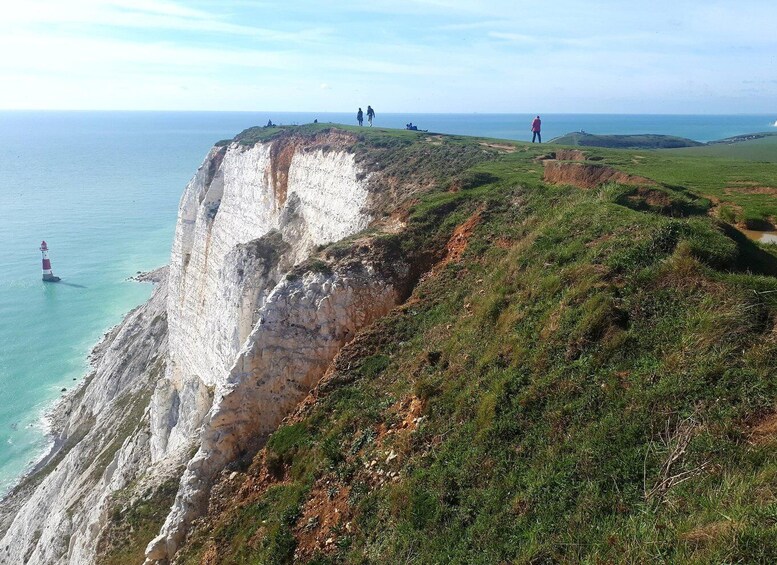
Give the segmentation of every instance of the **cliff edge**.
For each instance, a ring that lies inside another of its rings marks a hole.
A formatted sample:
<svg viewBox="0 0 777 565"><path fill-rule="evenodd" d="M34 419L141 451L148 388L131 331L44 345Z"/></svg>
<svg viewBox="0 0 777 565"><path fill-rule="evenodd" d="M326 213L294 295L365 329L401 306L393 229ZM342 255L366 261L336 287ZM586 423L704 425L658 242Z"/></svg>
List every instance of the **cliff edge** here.
<svg viewBox="0 0 777 565"><path fill-rule="evenodd" d="M777 449L777 278L777 254L718 219L707 191L746 182L777 184L777 166L708 162L665 161L672 156L589 148L545 153L547 147L414 132L319 126L250 129L212 148L182 196L169 270L149 302L129 314L95 349L95 371L62 409L59 451L2 503L1 563L373 563L647 561L773 563L777 557ZM672 165L685 184L656 180Z"/></svg>
<svg viewBox="0 0 777 565"><path fill-rule="evenodd" d="M256 453L266 437L313 387L341 347L365 327L403 301L421 273L419 264L430 251L420 249L411 258L393 255L375 238L402 228L403 203L432 187L438 173L421 168L419 176L402 179L396 174L399 163L434 161L451 155L434 147L420 153L406 135L368 141L350 132L328 128L299 128L292 130L249 130L213 148L182 195L169 271L147 304L130 314L95 350L95 372L60 410L57 449L44 467L31 475L3 502L4 530L2 563L86 563L95 561L114 542L104 539L109 514L144 500L171 507L161 532L147 550L150 561L172 558L192 520L204 513L213 477L232 461ZM344 252L335 260L315 260L319 248L361 233L370 226L373 233L343 245ZM462 149L453 170L492 156L493 151Z"/></svg>

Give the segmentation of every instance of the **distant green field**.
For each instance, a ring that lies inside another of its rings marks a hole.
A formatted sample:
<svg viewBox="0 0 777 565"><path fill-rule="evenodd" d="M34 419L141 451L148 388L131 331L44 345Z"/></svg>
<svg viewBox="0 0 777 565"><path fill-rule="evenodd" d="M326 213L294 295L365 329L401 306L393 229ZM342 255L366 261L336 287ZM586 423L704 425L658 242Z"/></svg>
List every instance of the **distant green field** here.
<svg viewBox="0 0 777 565"><path fill-rule="evenodd" d="M601 158L600 162L630 173L650 178L671 187L707 197L720 204L721 217L732 223L746 224L752 229L768 229L777 217L777 135L754 140L731 144L715 144L699 147L665 150L626 151L597 148L586 148L586 153Z"/></svg>
<svg viewBox="0 0 777 565"><path fill-rule="evenodd" d="M773 133L766 137L758 139L729 144L719 143L697 147L681 148L664 150L673 155L685 155L717 157L755 161L777 162L777 134Z"/></svg>
<svg viewBox="0 0 777 565"><path fill-rule="evenodd" d="M701 143L687 138L673 136L653 134L625 135L602 135L579 132L573 132L554 139L549 143L578 146L615 148L624 149L656 149L690 147L701 146Z"/></svg>

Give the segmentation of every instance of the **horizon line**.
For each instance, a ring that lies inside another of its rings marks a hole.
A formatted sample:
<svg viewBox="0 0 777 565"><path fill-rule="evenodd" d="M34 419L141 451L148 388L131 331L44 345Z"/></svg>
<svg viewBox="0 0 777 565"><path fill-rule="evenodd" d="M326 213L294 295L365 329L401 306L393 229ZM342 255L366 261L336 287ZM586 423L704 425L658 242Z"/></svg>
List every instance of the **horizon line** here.
<svg viewBox="0 0 777 565"><path fill-rule="evenodd" d="M347 114L355 112L351 110L282 110L276 109L268 110L264 109L258 110L180 110L158 109L94 109L30 108L0 108L0 112L24 112L97 113L219 113L246 114L269 113L306 114ZM595 115L618 116L638 115L655 116L777 116L777 112L773 113L755 113L741 112L729 113L723 112L701 113L693 113L671 112L667 113L649 112L513 112L482 112L478 111L460 112L391 111L383 111L381 115L412 115L416 114L431 115L527 115Z"/></svg>

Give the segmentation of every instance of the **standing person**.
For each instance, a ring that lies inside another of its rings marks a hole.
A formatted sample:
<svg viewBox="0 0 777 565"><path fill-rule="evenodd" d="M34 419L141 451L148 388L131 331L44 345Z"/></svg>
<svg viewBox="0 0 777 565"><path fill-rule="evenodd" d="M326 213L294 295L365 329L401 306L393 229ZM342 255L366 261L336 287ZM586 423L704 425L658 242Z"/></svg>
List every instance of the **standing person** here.
<svg viewBox="0 0 777 565"><path fill-rule="evenodd" d="M531 128L532 133L533 131L532 143L534 143L536 138L540 144L541 142L541 120L539 115L532 121Z"/></svg>
<svg viewBox="0 0 777 565"><path fill-rule="evenodd" d="M372 124L374 116L375 118L375 113L373 109L372 109L370 105L368 105L367 113L368 123L369 121L369 126L372 127L373 123Z"/></svg>
<svg viewBox="0 0 777 565"><path fill-rule="evenodd" d="M359 106L357 114L357 119L359 126L362 126L363 124L363 112L361 108Z"/></svg>

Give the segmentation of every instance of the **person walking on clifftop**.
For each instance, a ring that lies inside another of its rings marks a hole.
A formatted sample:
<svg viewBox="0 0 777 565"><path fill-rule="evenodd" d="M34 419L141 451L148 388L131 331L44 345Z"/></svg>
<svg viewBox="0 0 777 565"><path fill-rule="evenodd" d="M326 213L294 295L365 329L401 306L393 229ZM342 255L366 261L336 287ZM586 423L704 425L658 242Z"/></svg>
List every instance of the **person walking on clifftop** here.
<svg viewBox="0 0 777 565"><path fill-rule="evenodd" d="M541 144L541 120L539 115L532 121L531 128L532 133L533 131L532 143L534 143L536 139Z"/></svg>
<svg viewBox="0 0 777 565"><path fill-rule="evenodd" d="M373 123L373 118L375 117L375 113L373 109L372 109L370 105L368 105L367 113L368 123L369 121L369 126L372 127Z"/></svg>
<svg viewBox="0 0 777 565"><path fill-rule="evenodd" d="M357 114L357 119L359 126L362 126L363 124L363 112L361 108L359 106Z"/></svg>

